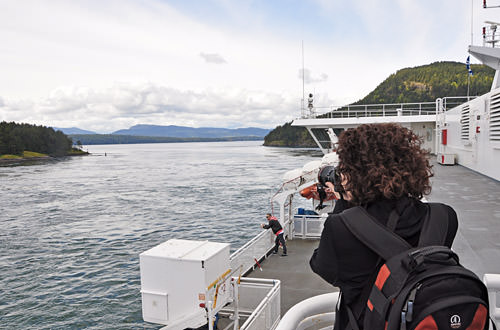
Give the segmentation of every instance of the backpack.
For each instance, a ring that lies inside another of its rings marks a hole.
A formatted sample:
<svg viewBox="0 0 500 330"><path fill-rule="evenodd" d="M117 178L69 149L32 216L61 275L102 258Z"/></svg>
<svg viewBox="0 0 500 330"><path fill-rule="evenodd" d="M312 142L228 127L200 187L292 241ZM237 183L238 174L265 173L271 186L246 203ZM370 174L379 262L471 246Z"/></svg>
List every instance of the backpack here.
<svg viewBox="0 0 500 330"><path fill-rule="evenodd" d="M411 329L421 330L434 329L465 329L472 330L489 329L489 308L487 288L481 280L471 271L463 267L459 262L459 257L449 248L443 245L446 238L448 222L448 213L443 204L429 203L429 211L423 223L417 247L413 247L393 232L399 217L394 210L391 214L386 227L376 220L362 207L353 207L340 214L342 221L351 233L369 248L380 256L378 264L383 263L376 275L364 290L365 302L362 322L364 330L373 329L402 330ZM357 320L363 311L359 311L356 318L352 310L346 306L350 327L358 330Z"/></svg>

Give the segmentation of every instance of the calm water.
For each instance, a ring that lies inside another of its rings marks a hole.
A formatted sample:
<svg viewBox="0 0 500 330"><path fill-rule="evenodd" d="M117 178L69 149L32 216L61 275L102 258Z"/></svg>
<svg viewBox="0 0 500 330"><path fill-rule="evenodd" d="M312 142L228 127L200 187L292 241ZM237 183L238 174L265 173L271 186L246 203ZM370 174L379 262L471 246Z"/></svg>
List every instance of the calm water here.
<svg viewBox="0 0 500 330"><path fill-rule="evenodd" d="M270 199L278 187L284 172L302 166L313 158L321 156L317 151L263 147L260 141L237 142L123 145L89 146L90 156L78 157L26 166L0 167L0 328L44 329L77 328L107 329L142 328L159 328L142 321L140 292L139 253L171 238L230 242L233 251L259 232L258 224L264 221L264 214L271 210Z"/></svg>

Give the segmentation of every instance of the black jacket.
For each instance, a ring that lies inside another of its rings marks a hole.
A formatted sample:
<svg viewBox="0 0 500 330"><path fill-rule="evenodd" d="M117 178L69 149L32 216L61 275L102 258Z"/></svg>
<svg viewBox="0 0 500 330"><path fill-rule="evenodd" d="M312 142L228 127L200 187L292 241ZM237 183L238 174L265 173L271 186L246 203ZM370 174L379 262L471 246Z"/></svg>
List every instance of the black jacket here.
<svg viewBox="0 0 500 330"><path fill-rule="evenodd" d="M369 281L373 282L377 270L379 257L354 236L343 224L338 214L350 206L343 200L339 200L334 209L325 222L320 241L319 246L314 252L311 258L310 263L312 270L328 282L340 288L342 293L341 305L338 317L340 318L340 329L344 329L347 324L347 316L343 304L348 304L354 311L363 309L365 302L361 301L362 290ZM405 197L398 200L384 200L372 203L367 206L365 210L385 226L392 210L396 210L400 217L396 227L395 232L413 246L417 246L422 224L428 211L429 206L415 199ZM447 205L449 224L445 245L451 247L458 226L456 212Z"/></svg>
<svg viewBox="0 0 500 330"><path fill-rule="evenodd" d="M270 227L275 235L280 229L281 231L282 227L278 220L274 219L270 220L269 220L268 224L263 226L264 229L269 229Z"/></svg>

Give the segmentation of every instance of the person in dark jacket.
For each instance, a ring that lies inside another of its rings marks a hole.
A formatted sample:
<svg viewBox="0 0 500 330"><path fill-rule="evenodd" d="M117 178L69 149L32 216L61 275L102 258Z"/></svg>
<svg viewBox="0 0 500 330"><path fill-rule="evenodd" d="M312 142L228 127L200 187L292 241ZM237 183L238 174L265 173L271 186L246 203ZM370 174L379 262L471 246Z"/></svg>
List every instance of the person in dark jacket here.
<svg viewBox="0 0 500 330"><path fill-rule="evenodd" d="M377 255L354 236L347 228L340 219L339 213L353 206L361 206L381 224L386 225L390 214L394 209L399 217L395 230L396 234L413 246L417 245L422 224L429 210L429 206L421 201L422 196L431 193L430 179L432 173L427 151L421 148L422 140L410 130L397 124L366 124L344 131L339 137L337 152L339 159L338 168L342 182L342 193L335 192L338 200L333 211L325 222L318 248L314 252L310 260L312 270L332 285L339 287L342 294L335 322L335 329L354 328L348 323L347 306L351 309L357 322L357 327L362 328L362 322L369 291L375 280L376 275L383 262ZM446 206L448 213L448 229L446 235L445 245L451 247L458 226L456 213L451 207ZM334 190L333 184L326 183L329 189Z"/></svg>
<svg viewBox="0 0 500 330"><path fill-rule="evenodd" d="M282 244L283 250L282 256L287 256L287 250L285 241L284 237L284 233L281 225L277 219L277 218L273 216L269 213L266 214L266 219L268 220L268 224L261 224L261 228L267 229L271 228L273 232L276 236L275 243L275 247L273 253L273 254L277 254L280 243Z"/></svg>

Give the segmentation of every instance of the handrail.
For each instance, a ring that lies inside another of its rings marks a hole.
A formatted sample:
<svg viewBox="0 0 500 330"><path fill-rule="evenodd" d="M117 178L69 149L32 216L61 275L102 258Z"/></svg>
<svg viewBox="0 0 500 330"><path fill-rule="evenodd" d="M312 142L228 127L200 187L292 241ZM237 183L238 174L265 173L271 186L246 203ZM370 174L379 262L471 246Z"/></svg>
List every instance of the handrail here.
<svg viewBox="0 0 500 330"><path fill-rule="evenodd" d="M262 235L263 236L268 235L268 231L267 230L260 233L255 236L242 246L230 255L230 260L233 260L243 253L250 246L260 239Z"/></svg>
<svg viewBox="0 0 500 330"><path fill-rule="evenodd" d="M490 313L491 317L496 321L497 326L500 326L500 307L497 306L497 294L500 293L500 274L486 274L483 276L483 280L488 290Z"/></svg>
<svg viewBox="0 0 500 330"><path fill-rule="evenodd" d="M298 303L288 310L280 322L275 330L303 329L302 328L300 323L307 322L313 317L315 323L332 321L332 314L339 298L339 292L335 292L333 293L323 294L309 298ZM500 307L497 306L497 301L496 296L500 291L500 274L485 274L483 280L488 290L490 313L491 316L497 325L500 325Z"/></svg>
<svg viewBox="0 0 500 330"><path fill-rule="evenodd" d="M288 311L283 317L275 330L285 330L296 329L302 321L312 316L318 316L325 315L325 317L329 322L331 319L331 314L334 310L339 298L339 292L333 292L312 297L298 303L288 310ZM322 320L317 320L318 322Z"/></svg>
<svg viewBox="0 0 500 330"><path fill-rule="evenodd" d="M369 104L362 104L364 105L353 104L340 106L318 107L314 107L314 110L309 114L303 114L301 118L316 118L321 117L328 118L363 117L380 116L384 117L389 116L404 116L427 115L436 115L435 101L433 102L401 103ZM455 107L477 97L475 96L454 96L450 97L443 97L442 99L446 109L448 109L447 104L449 104Z"/></svg>
<svg viewBox="0 0 500 330"><path fill-rule="evenodd" d="M265 257L271 250L274 246L274 235L270 229L268 229L259 233L238 249L230 255L230 264L233 269L241 267L241 274L245 274L249 271L254 268L256 264L255 259L260 260ZM254 246L262 242L261 246L258 246L259 250L253 252L245 262L240 262L240 264L234 265L233 262L242 256ZM285 231L285 236L291 234L287 232L289 227L288 224L292 223L289 219L282 224Z"/></svg>
<svg viewBox="0 0 500 330"><path fill-rule="evenodd" d="M273 241L268 229L260 233L253 238L233 253L230 256L230 263L232 268L236 268L241 267L241 274L245 274L254 268L256 264L255 260L260 260L265 257L272 247ZM250 253L247 258L240 260L237 259L245 257L245 253ZM257 251L251 251L254 246L258 247Z"/></svg>
<svg viewBox="0 0 500 330"><path fill-rule="evenodd" d="M241 278L242 282L267 284L272 286L270 290L263 299L253 311L246 321L243 324L240 329L242 330L251 329L252 323L259 318L262 313L265 312L265 309L268 305L273 303L273 299L277 296L277 311L276 315L267 315L275 320L270 319L270 329L273 329L275 323L279 322L280 298L280 290L281 282L278 280L268 279L246 278Z"/></svg>

